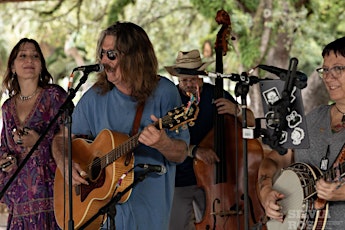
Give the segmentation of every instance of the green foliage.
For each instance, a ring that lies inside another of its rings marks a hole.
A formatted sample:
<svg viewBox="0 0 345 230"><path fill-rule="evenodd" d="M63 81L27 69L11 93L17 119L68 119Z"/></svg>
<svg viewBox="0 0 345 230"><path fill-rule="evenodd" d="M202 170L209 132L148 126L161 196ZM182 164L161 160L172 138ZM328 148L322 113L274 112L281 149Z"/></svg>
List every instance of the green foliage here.
<svg viewBox="0 0 345 230"><path fill-rule="evenodd" d="M244 8L247 9L248 12L255 12L257 10L258 6L258 5L260 2L260 0L241 0L243 1L239 1L237 2L241 2Z"/></svg>
<svg viewBox="0 0 345 230"><path fill-rule="evenodd" d="M110 25L119 20L120 17L124 17L124 15L123 13L126 6L130 4L135 4L135 0L113 0L111 4L110 5L108 13L107 25Z"/></svg>
<svg viewBox="0 0 345 230"><path fill-rule="evenodd" d="M228 13L233 7L232 1L218 0L190 0L190 1L192 4L200 14L201 14L206 18L213 18L216 16L216 12L221 9L225 9Z"/></svg>
<svg viewBox="0 0 345 230"><path fill-rule="evenodd" d="M240 50L246 50L246 52L241 52L241 56L240 58L242 65L246 68L244 69L249 69L252 67L255 60L259 59L260 55L260 49L259 51L260 43L260 39L258 38L250 38L248 39L241 39L239 43L240 45Z"/></svg>
<svg viewBox="0 0 345 230"><path fill-rule="evenodd" d="M2 66L7 62L3 60L16 42L23 37L30 37L49 45L47 59L50 65L54 66L57 75L66 75L76 63L72 58L64 54L64 49L71 36L73 36L73 46L78 48L85 62L92 62L95 58L96 43L100 30L119 20L127 20L141 25L147 32L154 45L159 60L161 73L165 74L163 66L173 64L178 50L202 49L202 45L205 40L209 40L214 43L220 26L215 22L215 17L218 10L223 9L229 13L231 20L232 35L237 39L229 43L229 54L225 57L226 63L232 72L239 72L254 65L266 60L279 59L279 56L268 58L282 48L277 46L281 34L286 34L286 41L283 45L289 57L297 57L300 61L299 67L311 72L319 65L321 60L320 53L323 46L330 41L345 34L345 22L344 17L345 1L341 0L328 1L318 0L274 0L272 6L266 5L267 1L259 0L112 0L86 0L50 1L41 1L0 4L0 25L3 31L0 38L0 46ZM237 45L235 50L233 43Z"/></svg>

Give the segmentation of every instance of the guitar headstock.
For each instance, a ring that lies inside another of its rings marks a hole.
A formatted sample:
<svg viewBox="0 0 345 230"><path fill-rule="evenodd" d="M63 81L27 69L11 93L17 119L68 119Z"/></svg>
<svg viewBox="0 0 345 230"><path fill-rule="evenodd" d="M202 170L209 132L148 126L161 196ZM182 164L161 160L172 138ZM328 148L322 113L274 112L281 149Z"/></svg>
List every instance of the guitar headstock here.
<svg viewBox="0 0 345 230"><path fill-rule="evenodd" d="M165 128L170 130L174 130L188 123L189 127L194 125L194 119L195 121L198 115L199 109L199 107L194 103L193 103L187 108L186 106L182 105L181 107L175 108L169 111L164 117L160 118L157 125L159 129Z"/></svg>

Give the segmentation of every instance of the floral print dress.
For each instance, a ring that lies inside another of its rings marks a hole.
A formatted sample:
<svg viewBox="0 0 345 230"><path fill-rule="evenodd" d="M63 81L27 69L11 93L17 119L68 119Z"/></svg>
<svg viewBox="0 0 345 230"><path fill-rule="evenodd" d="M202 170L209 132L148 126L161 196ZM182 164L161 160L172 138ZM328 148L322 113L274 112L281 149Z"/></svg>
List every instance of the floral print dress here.
<svg viewBox="0 0 345 230"><path fill-rule="evenodd" d="M52 126L45 137L34 152L5 193L1 201L7 205L9 211L8 224L7 229L59 229L55 219L53 199L53 189L56 165L52 155L51 146L54 135L58 132L61 119L59 118ZM3 125L1 136L0 157L6 153L16 157L18 166L31 150L15 143L12 137L12 130L18 127L27 127L36 131L39 135L43 133L52 120L58 112L60 107L67 98L67 94L64 89L57 85L51 84L40 91L32 110L21 125L17 116L15 97L11 97L5 101L2 107ZM1 192L13 173L7 173L0 170L0 189Z"/></svg>

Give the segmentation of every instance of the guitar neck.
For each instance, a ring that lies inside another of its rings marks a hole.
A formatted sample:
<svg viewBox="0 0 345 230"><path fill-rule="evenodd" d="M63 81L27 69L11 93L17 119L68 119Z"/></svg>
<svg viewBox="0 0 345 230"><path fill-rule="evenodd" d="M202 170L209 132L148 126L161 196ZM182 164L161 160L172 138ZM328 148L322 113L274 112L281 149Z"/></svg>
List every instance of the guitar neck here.
<svg viewBox="0 0 345 230"><path fill-rule="evenodd" d="M129 153L133 152L136 147L137 147L139 143L138 139L139 135L139 133L131 137L124 143L112 150L107 154L106 154L102 157L101 158L101 168L104 168L111 164L118 159L128 153Z"/></svg>
<svg viewBox="0 0 345 230"><path fill-rule="evenodd" d="M102 169L106 167L114 162L121 157L128 153L129 153L133 152L135 148L139 145L139 141L138 140L140 133L137 133L137 134L129 138L128 140L109 152L109 153L101 157L101 167ZM158 129L162 129L163 128L162 126L161 119L160 119L156 122L152 124Z"/></svg>
<svg viewBox="0 0 345 230"><path fill-rule="evenodd" d="M164 129L175 130L188 122L194 121L198 115L199 109L195 103L192 103L188 109L184 106L170 110L164 117L160 118L152 124L159 130ZM140 134L141 133L137 133L137 134L131 137L126 141L109 152L96 161L96 165L100 160L101 170L111 164L118 159L128 153L132 153L139 143L138 139ZM91 163L95 165L95 162Z"/></svg>

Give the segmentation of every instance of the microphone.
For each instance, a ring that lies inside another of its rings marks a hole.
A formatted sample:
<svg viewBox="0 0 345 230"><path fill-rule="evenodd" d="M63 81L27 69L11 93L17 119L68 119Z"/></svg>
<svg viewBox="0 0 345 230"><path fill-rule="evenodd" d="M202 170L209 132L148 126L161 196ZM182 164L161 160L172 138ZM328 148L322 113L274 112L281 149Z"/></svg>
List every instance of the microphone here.
<svg viewBox="0 0 345 230"><path fill-rule="evenodd" d="M92 72L102 72L104 70L104 66L101 64L93 64L95 65L90 65L77 67L73 69L73 72L77 71L81 71L89 73Z"/></svg>
<svg viewBox="0 0 345 230"><path fill-rule="evenodd" d="M215 73L209 72L205 75L211 78L215 78L219 77L224 78L228 78L228 79L236 81L236 80L240 80L240 75L238 74L229 74Z"/></svg>
<svg viewBox="0 0 345 230"><path fill-rule="evenodd" d="M259 82L260 80L258 77L254 76L248 76L246 72L242 72L242 74L235 74L233 73L229 74L225 74L208 72L207 75L208 77L213 78L218 78L218 77L230 79L232 81L244 83L251 85L252 85Z"/></svg>
<svg viewBox="0 0 345 230"><path fill-rule="evenodd" d="M288 70L273 66L263 65L258 65L257 67L264 70L272 73L281 78L283 79L284 81L288 73ZM304 88L306 85L308 77L307 76L305 73L298 71L296 71L296 80L298 84L295 86L301 86L297 88Z"/></svg>
<svg viewBox="0 0 345 230"><path fill-rule="evenodd" d="M157 174L162 175L166 173L167 172L166 167L162 165L158 165L144 164L138 164L137 166L141 168L148 169L148 171L152 172L156 172Z"/></svg>

